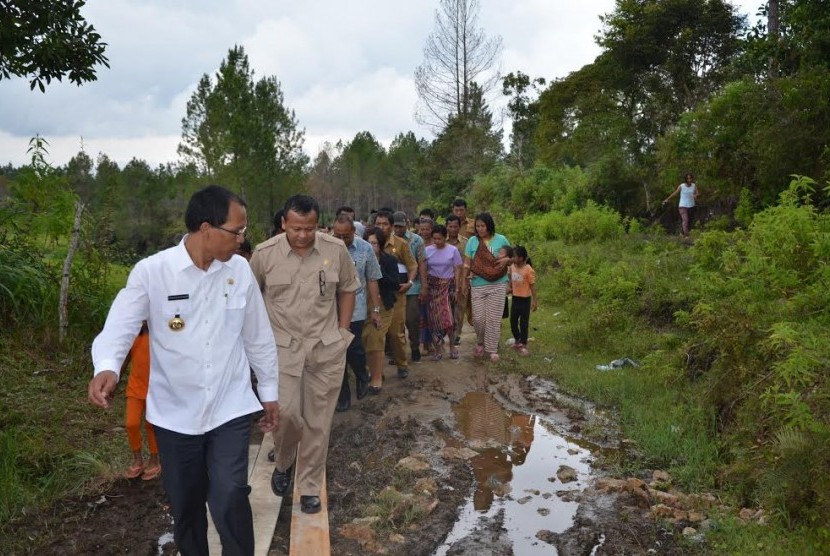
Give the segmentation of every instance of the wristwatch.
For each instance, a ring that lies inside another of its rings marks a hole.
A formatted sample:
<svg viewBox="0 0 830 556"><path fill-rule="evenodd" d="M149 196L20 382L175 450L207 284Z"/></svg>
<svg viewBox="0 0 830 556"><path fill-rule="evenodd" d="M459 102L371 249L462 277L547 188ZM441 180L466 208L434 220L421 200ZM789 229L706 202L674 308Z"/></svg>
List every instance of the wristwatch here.
<svg viewBox="0 0 830 556"><path fill-rule="evenodd" d="M380 306L374 306L372 310L373 313L380 313Z"/></svg>

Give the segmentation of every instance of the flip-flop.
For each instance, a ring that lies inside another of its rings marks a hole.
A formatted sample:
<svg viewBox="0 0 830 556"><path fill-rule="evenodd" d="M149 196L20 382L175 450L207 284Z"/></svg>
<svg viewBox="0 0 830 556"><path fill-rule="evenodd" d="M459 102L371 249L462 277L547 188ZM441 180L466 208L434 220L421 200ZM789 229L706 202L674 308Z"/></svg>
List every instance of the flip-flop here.
<svg viewBox="0 0 830 556"><path fill-rule="evenodd" d="M144 469L143 465L134 464L128 468L124 475L128 479L133 479L138 477L143 474Z"/></svg>
<svg viewBox="0 0 830 556"><path fill-rule="evenodd" d="M161 466L155 466L157 467L148 468L145 470L141 477L142 480L147 481L154 479L160 475L161 471Z"/></svg>

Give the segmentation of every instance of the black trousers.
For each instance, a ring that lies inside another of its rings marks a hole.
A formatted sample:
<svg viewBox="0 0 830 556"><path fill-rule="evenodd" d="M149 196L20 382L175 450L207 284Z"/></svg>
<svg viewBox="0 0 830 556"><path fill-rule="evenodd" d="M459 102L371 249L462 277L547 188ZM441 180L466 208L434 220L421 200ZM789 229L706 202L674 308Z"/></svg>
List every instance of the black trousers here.
<svg viewBox="0 0 830 556"><path fill-rule="evenodd" d="M155 430L163 472L162 479L170 503L174 526L174 540L182 556L208 556L206 501L222 543L222 555L252 556L254 552L254 538L252 514L248 496L251 490L248 484L248 460L250 425L250 414L234 419L204 434L198 435L181 434L156 426Z"/></svg>
<svg viewBox="0 0 830 556"><path fill-rule="evenodd" d="M421 318L421 307L419 295L406 295L406 327L408 334L410 347L411 351L419 350L421 342L421 330L420 326Z"/></svg>
<svg viewBox="0 0 830 556"><path fill-rule="evenodd" d="M365 320L355 321L350 323L350 330L355 336L347 349L346 356L346 366L344 370L343 380L339 397L339 402L344 402L351 399L351 394L349 382L348 368L351 367L358 381L369 383L370 379L367 369L366 356L365 349L362 342L362 336Z"/></svg>
<svg viewBox="0 0 830 556"><path fill-rule="evenodd" d="M531 311L531 297L518 297L514 295L512 299L512 304L510 314L510 320L511 330L516 343L527 344L529 329L529 319Z"/></svg>

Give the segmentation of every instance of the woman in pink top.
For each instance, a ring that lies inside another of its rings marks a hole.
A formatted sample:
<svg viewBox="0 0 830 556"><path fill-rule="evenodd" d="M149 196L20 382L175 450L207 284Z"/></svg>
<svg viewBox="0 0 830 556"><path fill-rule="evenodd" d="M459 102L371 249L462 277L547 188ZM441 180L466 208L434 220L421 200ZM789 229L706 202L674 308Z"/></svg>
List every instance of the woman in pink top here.
<svg viewBox="0 0 830 556"><path fill-rule="evenodd" d="M447 231L444 225L434 225L432 232L432 244L425 247L428 278L427 288L422 288L420 301L428 303L428 321L434 347L433 360L439 360L443 357L444 349L444 337L449 335L450 343L450 358L455 359L459 356L453 342L454 328L453 314L450 301L450 290L459 283L462 260L457 248L447 243Z"/></svg>

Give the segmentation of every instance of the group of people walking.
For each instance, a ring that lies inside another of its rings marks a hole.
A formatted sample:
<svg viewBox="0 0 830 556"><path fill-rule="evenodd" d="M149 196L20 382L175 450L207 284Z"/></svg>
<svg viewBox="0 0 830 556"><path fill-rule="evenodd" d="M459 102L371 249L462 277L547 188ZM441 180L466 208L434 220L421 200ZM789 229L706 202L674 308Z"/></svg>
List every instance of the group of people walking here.
<svg viewBox="0 0 830 556"><path fill-rule="evenodd" d="M274 436L274 470L270 484L278 497L287 494L296 470L301 510L310 514L319 511L333 413L350 407L349 367L355 372L357 398L381 393L387 345L400 379L409 377L409 358L419 360L421 346L436 360L457 357L464 317L469 310L477 341L471 353L497 362L505 295L512 289L514 300L516 347L526 346L529 310L536 307L534 281L525 250L504 251L511 246L487 212L467 218L465 201L458 199L444 225L427 212L412 222L401 212L379 209L364 226L349 207L340 207L330 234L319 230L319 205L306 194L289 197L275 224L276 234L253 249L249 261L235 255L243 251L248 219L244 200L220 186L210 186L192 195L185 213L186 234L179 244L138 262L113 303L103 328L91 347L94 372L88 388L89 401L100 407L109 408L125 359L142 327L149 354L149 379L140 395L147 399L130 413L145 411L152 435L147 467L130 431L134 460L128 476L150 478L161 475L174 521L174 537L181 554L207 554L207 503L223 545L223 554L253 554L253 530L247 474L251 414L260 413L259 429ZM256 376L256 394L252 388L251 370Z"/></svg>

